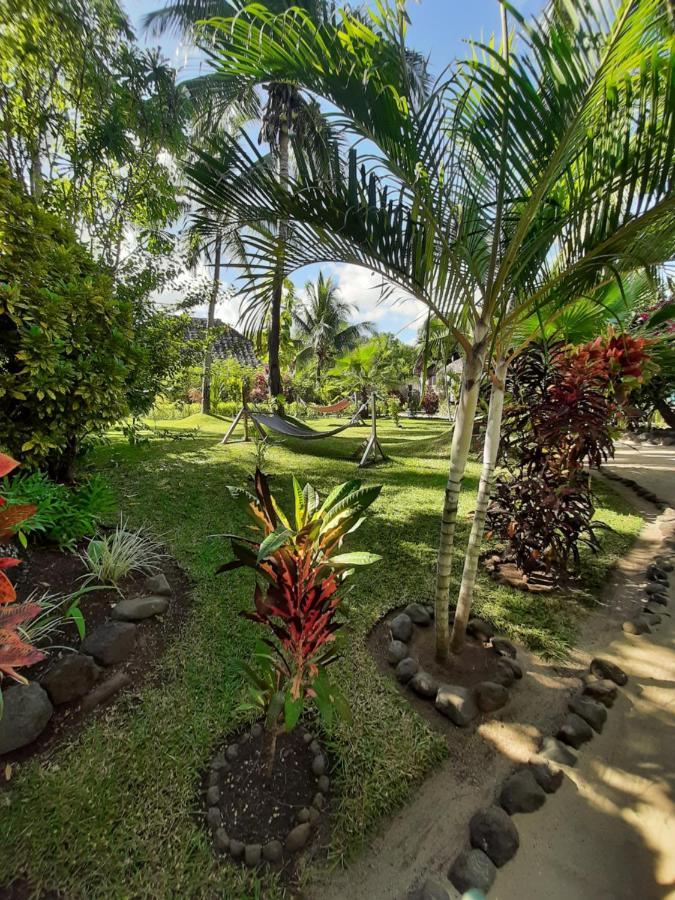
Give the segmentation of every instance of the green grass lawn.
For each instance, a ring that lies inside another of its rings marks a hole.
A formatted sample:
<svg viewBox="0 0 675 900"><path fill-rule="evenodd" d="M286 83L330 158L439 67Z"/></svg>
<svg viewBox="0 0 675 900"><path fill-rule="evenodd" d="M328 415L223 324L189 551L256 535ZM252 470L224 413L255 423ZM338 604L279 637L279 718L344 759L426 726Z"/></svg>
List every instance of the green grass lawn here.
<svg viewBox="0 0 675 900"><path fill-rule="evenodd" d="M36 889L59 889L66 898L223 897L228 898L275 897L282 893L272 878L259 883L253 874L215 860L199 820L198 780L216 742L237 724L241 685L235 661L251 649L258 628L237 615L251 603L251 573L214 574L217 565L229 557L226 543L211 535L244 529L245 521L228 500L226 484L243 484L252 468L252 445L219 445L226 422L194 416L158 425L177 429L200 428L199 433L177 441L165 435L132 448L113 433L110 445L96 450L89 461L115 486L124 515L133 524L146 523L161 535L194 582L194 599L187 626L162 661L157 682L128 697L50 758L23 766L0 798L0 886L26 874ZM339 676L353 707L353 720L324 735L335 760L331 858L336 861L358 850L380 818L404 803L412 788L445 754L444 742L409 708L391 683L380 676L365 647L365 636L379 617L393 607L432 596L439 515L447 466L447 426L437 422L406 422L400 430L383 421L380 438L392 460L362 473L363 481L385 485L370 520L355 536L350 548L372 550L384 556L383 562L357 573L350 598L348 660L339 665ZM509 591L480 575L475 606L507 634L550 656L561 656L572 642L584 607L590 606L612 563L629 548L642 522L617 496L603 488L598 516L615 529L603 539L603 554L583 563L590 594L572 600ZM321 492L357 474L352 455L368 432L354 428L332 439L308 444L289 440L271 449L268 464L275 490L287 502L291 494L290 474L309 481ZM471 463L462 493L454 573L459 573L479 471L478 463ZM330 422L317 422L316 429L329 428Z"/></svg>

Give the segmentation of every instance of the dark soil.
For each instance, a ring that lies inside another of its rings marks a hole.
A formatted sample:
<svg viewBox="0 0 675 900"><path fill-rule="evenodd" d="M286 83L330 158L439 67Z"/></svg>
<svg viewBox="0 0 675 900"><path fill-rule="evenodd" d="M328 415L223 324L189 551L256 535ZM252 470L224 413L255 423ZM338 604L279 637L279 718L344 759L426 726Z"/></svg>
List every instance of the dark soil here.
<svg viewBox="0 0 675 900"><path fill-rule="evenodd" d="M246 733L239 742L239 755L228 772L221 772L219 784L221 791L220 807L222 812L223 826L229 837L248 843L264 844L275 839L284 843L287 835L297 823L298 812L305 807L309 808L318 790L317 779L312 772L313 754L304 740L300 728L288 733L281 733L278 738L273 772L269 781L265 777L262 750L262 737L252 738Z"/></svg>
<svg viewBox="0 0 675 900"><path fill-rule="evenodd" d="M191 586L188 577L173 559L167 557L163 562L162 568L173 590L170 606L165 615L138 623L136 646L131 656L121 663L104 669L102 680L118 672L126 672L131 680L131 689L136 689L152 674L157 662L185 619L190 599ZM39 598L46 594L71 594L82 585L81 576L88 572L78 554L38 547L24 552L22 565L6 571L16 588L18 602ZM34 743L13 753L2 755L2 764L20 762L50 749L63 739L77 732L84 720L115 703L116 694L86 714L82 709L82 700L57 706L47 728ZM130 575L120 583L120 592L112 588L90 592L81 598L80 604L88 634L109 618L111 609L122 597L129 598L147 594L144 575ZM49 654L45 660L23 672L31 680L38 680L64 651L61 647L78 649L81 642L74 622L67 622L59 633L52 635L49 640L56 648L40 647ZM4 678L3 689L9 688L14 682ZM0 790L5 777L0 772Z"/></svg>
<svg viewBox="0 0 675 900"><path fill-rule="evenodd" d="M435 658L434 622L426 626L414 626L413 635L408 645L409 655L418 661L420 669L430 674L437 682L471 687L481 682L490 680L495 675L500 657L493 649L475 638L467 636L464 647L459 654L451 654L447 661L440 663ZM430 725L446 734L454 734L459 729L435 709L433 699L423 699L406 685L401 685L395 677L395 667L387 661L387 649L391 640L389 624L392 618L404 609L396 609L379 621L369 634L367 644L381 673L392 679L399 691ZM480 714L473 724L463 731L474 730L486 716ZM494 717L495 713L489 713L488 717Z"/></svg>

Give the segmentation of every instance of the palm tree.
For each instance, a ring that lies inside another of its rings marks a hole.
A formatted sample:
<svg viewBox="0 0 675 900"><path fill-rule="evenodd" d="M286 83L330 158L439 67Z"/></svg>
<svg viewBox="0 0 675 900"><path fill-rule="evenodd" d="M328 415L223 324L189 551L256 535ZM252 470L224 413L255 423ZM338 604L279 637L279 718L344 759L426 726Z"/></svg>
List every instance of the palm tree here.
<svg viewBox="0 0 675 900"><path fill-rule="evenodd" d="M469 60L436 85L424 101L413 103L407 90L398 12L384 7L370 28L347 12L319 27L298 12L279 18L253 6L244 17L214 25L228 34L227 52L219 56L219 71L229 75L258 72L299 83L331 103L339 112L347 131L377 148L359 163L355 146L349 151L348 168L334 167L330 181L320 178L310 159L303 159L289 191L281 192L252 162L246 148L230 141L192 173L196 194L213 196L216 182L241 225L279 211L290 224L285 257L287 273L315 261L338 260L371 268L420 299L450 329L465 357L442 514L436 587L436 652L443 659L450 649L448 601L458 499L465 470L484 365L489 362L492 391L479 492L466 557L452 640L453 651L463 644L499 439L505 377L509 362L522 347L519 327L533 312L554 317L569 304L628 272L669 259L675 250L675 203L672 166L675 114L666 75L674 61L664 0L564 0L553 0L535 22L528 23L509 7L517 32L513 35L502 3L502 46L475 43ZM250 245L251 292L259 291L270 276L269 245L259 239Z"/></svg>
<svg viewBox="0 0 675 900"><path fill-rule="evenodd" d="M312 358L316 358L316 378L318 383L329 359L336 355L354 347L363 336L372 329L372 324L368 322L349 324L347 320L357 308L342 298L335 280L331 277L325 277L321 271L316 281L308 281L305 286L307 300L305 304L292 312L294 326L299 335L302 348L296 356L296 363L303 363Z"/></svg>

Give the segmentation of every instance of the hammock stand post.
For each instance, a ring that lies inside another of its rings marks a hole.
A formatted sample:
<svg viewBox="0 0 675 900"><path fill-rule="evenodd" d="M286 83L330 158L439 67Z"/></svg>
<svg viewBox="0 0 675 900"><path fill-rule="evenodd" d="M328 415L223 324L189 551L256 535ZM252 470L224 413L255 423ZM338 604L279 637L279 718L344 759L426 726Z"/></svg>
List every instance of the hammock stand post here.
<svg viewBox="0 0 675 900"><path fill-rule="evenodd" d="M382 449L377 436L376 398L375 391L371 395L371 433L359 465L360 468L369 465L371 454L373 458L371 462L375 462L378 450L383 460L387 458Z"/></svg>
<svg viewBox="0 0 675 900"><path fill-rule="evenodd" d="M237 442L250 442L249 429L249 420L256 429L261 438L265 438L265 433L261 427L255 420L249 411L246 396L248 386L248 382L246 379L242 385L242 406L236 415L234 419L221 442L223 444L227 444L239 423L243 421L244 431L244 438Z"/></svg>

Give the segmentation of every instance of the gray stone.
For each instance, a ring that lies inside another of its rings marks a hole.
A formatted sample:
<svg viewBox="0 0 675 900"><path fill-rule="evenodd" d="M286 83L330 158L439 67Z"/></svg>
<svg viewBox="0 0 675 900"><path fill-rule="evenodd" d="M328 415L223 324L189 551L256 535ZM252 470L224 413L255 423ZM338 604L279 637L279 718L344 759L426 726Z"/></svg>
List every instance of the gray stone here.
<svg viewBox="0 0 675 900"><path fill-rule="evenodd" d="M323 809L325 802L325 798L321 792L317 792L313 799L312 804L315 808L319 810Z"/></svg>
<svg viewBox="0 0 675 900"><path fill-rule="evenodd" d="M310 744L314 739L313 735L309 732L305 732L303 735L303 740L305 744Z"/></svg>
<svg viewBox="0 0 675 900"><path fill-rule="evenodd" d="M319 776L324 775L327 767L327 762L325 756L322 754L317 754L312 761L312 771L315 776Z"/></svg>
<svg viewBox="0 0 675 900"><path fill-rule="evenodd" d="M507 688L511 686L514 682L516 677L514 671L508 664L508 662L514 662L507 657L502 657L499 661L495 672L492 678L493 682L501 685Z"/></svg>
<svg viewBox="0 0 675 900"><path fill-rule="evenodd" d="M311 834L311 825L308 823L302 823L291 830L286 839L285 848L290 852L296 852L304 848Z"/></svg>
<svg viewBox="0 0 675 900"><path fill-rule="evenodd" d="M214 836L214 844L218 852L228 852L230 843L228 834L222 826L216 829Z"/></svg>
<svg viewBox="0 0 675 900"><path fill-rule="evenodd" d="M217 753L213 760L211 764L211 768L216 771L225 770L225 771L229 770L229 766L222 751Z"/></svg>
<svg viewBox="0 0 675 900"><path fill-rule="evenodd" d="M598 701L608 708L611 708L617 696L617 686L611 681L607 679L597 678L587 680L582 693Z"/></svg>
<svg viewBox="0 0 675 900"><path fill-rule="evenodd" d="M542 745L538 755L548 761L561 765L566 765L572 767L576 765L577 757L570 748L552 736L545 736L542 741Z"/></svg>
<svg viewBox="0 0 675 900"><path fill-rule="evenodd" d="M519 838L517 829L510 817L502 808L493 805L485 810L481 810L472 817L469 826L471 842L474 848L483 850L497 867L501 867L515 855L519 846Z"/></svg>
<svg viewBox="0 0 675 900"><path fill-rule="evenodd" d="M237 759L239 755L239 748L237 744L230 744L226 749L225 753L226 759L231 762Z"/></svg>
<svg viewBox="0 0 675 900"><path fill-rule="evenodd" d="M406 643L398 640L392 640L389 644L387 650L387 659L390 664L395 665L399 663L403 659L407 657L408 653L408 648Z"/></svg>
<svg viewBox="0 0 675 900"><path fill-rule="evenodd" d="M219 803L220 795L220 791L219 786L215 785L208 788L206 795L206 800L207 806L215 806Z"/></svg>
<svg viewBox="0 0 675 900"><path fill-rule="evenodd" d="M267 862L276 863L282 859L283 851L283 847L280 841L274 840L269 842L262 847L262 856Z"/></svg>
<svg viewBox="0 0 675 900"><path fill-rule="evenodd" d="M651 563L647 568L646 573L647 578L651 581L659 583L668 584L668 579L667 574L657 565L655 563Z"/></svg>
<svg viewBox="0 0 675 900"><path fill-rule="evenodd" d="M207 823L211 829L216 829L222 826L221 810L216 806L208 807L206 818Z"/></svg>
<svg viewBox="0 0 675 900"><path fill-rule="evenodd" d="M329 790L330 786L330 780L327 775L323 775L318 778L317 785L319 789L323 794L327 794Z"/></svg>
<svg viewBox="0 0 675 900"><path fill-rule="evenodd" d="M121 671L117 671L98 685L84 697L81 708L83 712L88 712L100 704L107 701L125 687L131 684L131 677L127 672Z"/></svg>
<svg viewBox="0 0 675 900"><path fill-rule="evenodd" d="M245 847L244 843L240 841L235 839L231 839L229 845L229 852L233 859L240 859L244 856Z"/></svg>
<svg viewBox="0 0 675 900"><path fill-rule="evenodd" d="M4 704L4 711L0 720L0 754L9 753L31 744L45 729L53 714L53 706L45 690L35 681L27 684L17 684L7 689L3 694Z"/></svg>
<svg viewBox="0 0 675 900"><path fill-rule="evenodd" d="M310 818L310 813L309 808L305 807L300 810L297 815L296 818L299 823L304 823L309 822Z"/></svg>
<svg viewBox="0 0 675 900"><path fill-rule="evenodd" d="M574 713L586 721L597 733L601 733L607 718L607 710L602 704L588 697L581 696L577 695L570 700L569 705L569 709Z"/></svg>
<svg viewBox="0 0 675 900"><path fill-rule="evenodd" d="M403 612L395 617L390 624L390 630L393 639L407 643L411 638L413 631L413 624L411 618Z"/></svg>
<svg viewBox="0 0 675 900"><path fill-rule="evenodd" d="M502 637L492 637L491 642L492 646L500 656L509 657L514 660L517 655L517 650L514 644L506 638Z"/></svg>
<svg viewBox="0 0 675 900"><path fill-rule="evenodd" d="M168 608L169 602L166 597L158 596L150 596L146 597L120 600L113 608L111 614L113 619L126 622L130 622L141 621L155 616L164 614Z"/></svg>
<svg viewBox="0 0 675 900"><path fill-rule="evenodd" d="M496 868L490 859L482 850L473 849L464 852L459 855L450 869L448 875L450 880L457 890L463 893L475 888L486 894L492 885L496 876Z"/></svg>
<svg viewBox="0 0 675 900"><path fill-rule="evenodd" d="M244 855L244 862L249 867L255 867L260 864L262 851L262 848L260 844L249 844L245 846Z"/></svg>
<svg viewBox="0 0 675 900"><path fill-rule="evenodd" d="M135 644L137 626L127 622L111 621L103 623L87 636L81 646L81 651L95 658L97 662L105 666L109 666L124 661L131 653Z"/></svg>
<svg viewBox="0 0 675 900"><path fill-rule="evenodd" d="M316 808L312 806L309 810L309 823L313 828L317 826L319 822L320 818L320 812Z"/></svg>
<svg viewBox="0 0 675 900"><path fill-rule="evenodd" d="M207 785L209 787L215 786L219 784L219 773L217 770L211 769L208 776Z"/></svg>
<svg viewBox="0 0 675 900"><path fill-rule="evenodd" d="M646 585L645 590L646 593L651 596L657 596L666 595L666 587L662 584L651 583Z"/></svg>
<svg viewBox="0 0 675 900"><path fill-rule="evenodd" d="M523 677L523 670L521 665L518 661L507 656L503 656L499 662L499 668L508 667L516 680L521 680Z"/></svg>
<svg viewBox="0 0 675 900"><path fill-rule="evenodd" d="M100 677L101 671L92 658L88 655L77 653L69 653L59 659L55 663L41 679L40 683L47 692L53 704L58 705L76 700L88 693Z"/></svg>
<svg viewBox="0 0 675 900"><path fill-rule="evenodd" d="M423 698L430 698L435 697L438 689L438 685L434 678L429 674L423 671L418 671L410 680L409 685L417 695Z"/></svg>
<svg viewBox="0 0 675 900"><path fill-rule="evenodd" d="M314 740L310 743L309 748L312 754L317 755L321 753L321 746L317 740Z"/></svg>
<svg viewBox="0 0 675 900"><path fill-rule="evenodd" d="M414 624L421 626L425 626L429 625L431 621L431 617L427 608L419 603L411 603L405 608L404 613L406 615L411 619Z"/></svg>
<svg viewBox="0 0 675 900"><path fill-rule="evenodd" d="M622 628L625 633L636 635L646 634L651 632L650 626L644 617L641 616L634 619L628 620L623 623Z"/></svg>
<svg viewBox="0 0 675 900"><path fill-rule="evenodd" d="M475 719L479 711L472 690L466 687L446 684L439 687L435 702L436 709L448 718L455 724L461 727L465 726Z"/></svg>
<svg viewBox="0 0 675 900"><path fill-rule="evenodd" d="M553 763L534 757L530 759L529 766L537 782L548 795L554 793L559 789L562 784L564 775L563 770Z"/></svg>
<svg viewBox="0 0 675 900"><path fill-rule="evenodd" d="M145 586L149 593L160 596L165 596L169 597L172 595L172 591L168 581L164 573L159 573L146 579Z"/></svg>
<svg viewBox="0 0 675 900"><path fill-rule="evenodd" d="M486 712L492 712L501 708L507 703L509 695L507 688L500 684L488 680L477 685L475 689L476 702L481 711Z"/></svg>
<svg viewBox="0 0 675 900"><path fill-rule="evenodd" d="M656 624L662 622L662 616L667 614L664 609L664 608L657 604L647 603L643 609L643 614L650 616L650 625L654 619L659 621L653 623Z"/></svg>
<svg viewBox="0 0 675 900"><path fill-rule="evenodd" d="M665 593L656 593L648 595L648 602L653 604L657 604L663 607L668 607L668 599Z"/></svg>
<svg viewBox="0 0 675 900"><path fill-rule="evenodd" d="M657 556L655 559L655 562L663 572L668 573L672 572L674 568L673 563L661 556Z"/></svg>
<svg viewBox="0 0 675 900"><path fill-rule="evenodd" d="M419 896L419 900L451 900L451 895L448 889L438 877L431 876L426 879Z"/></svg>
<svg viewBox="0 0 675 900"><path fill-rule="evenodd" d="M403 684L407 684L407 683L419 669L418 661L411 657L407 657L400 661L396 667L395 674L398 681Z"/></svg>
<svg viewBox="0 0 675 900"><path fill-rule="evenodd" d="M263 726L259 723L255 723L251 728L251 737L256 739L262 736L263 730Z"/></svg>
<svg viewBox="0 0 675 900"><path fill-rule="evenodd" d="M607 660L600 658L594 658L590 665L590 672L597 677L601 679L609 679L619 686L623 686L628 682L628 677L624 671L617 665Z"/></svg>
<svg viewBox="0 0 675 900"><path fill-rule="evenodd" d="M495 632L493 627L483 620L479 618L473 618L468 621L466 632L467 634L485 642L488 642L493 636Z"/></svg>
<svg viewBox="0 0 675 900"><path fill-rule="evenodd" d="M577 714L573 713L569 713L563 722L557 733L557 738L564 743L577 749L583 744L591 740L593 736L593 732L589 724Z"/></svg>
<svg viewBox="0 0 675 900"><path fill-rule="evenodd" d="M500 804L509 814L533 812L541 807L545 801L545 792L539 784L530 769L523 767L507 778L502 787L499 797Z"/></svg>

